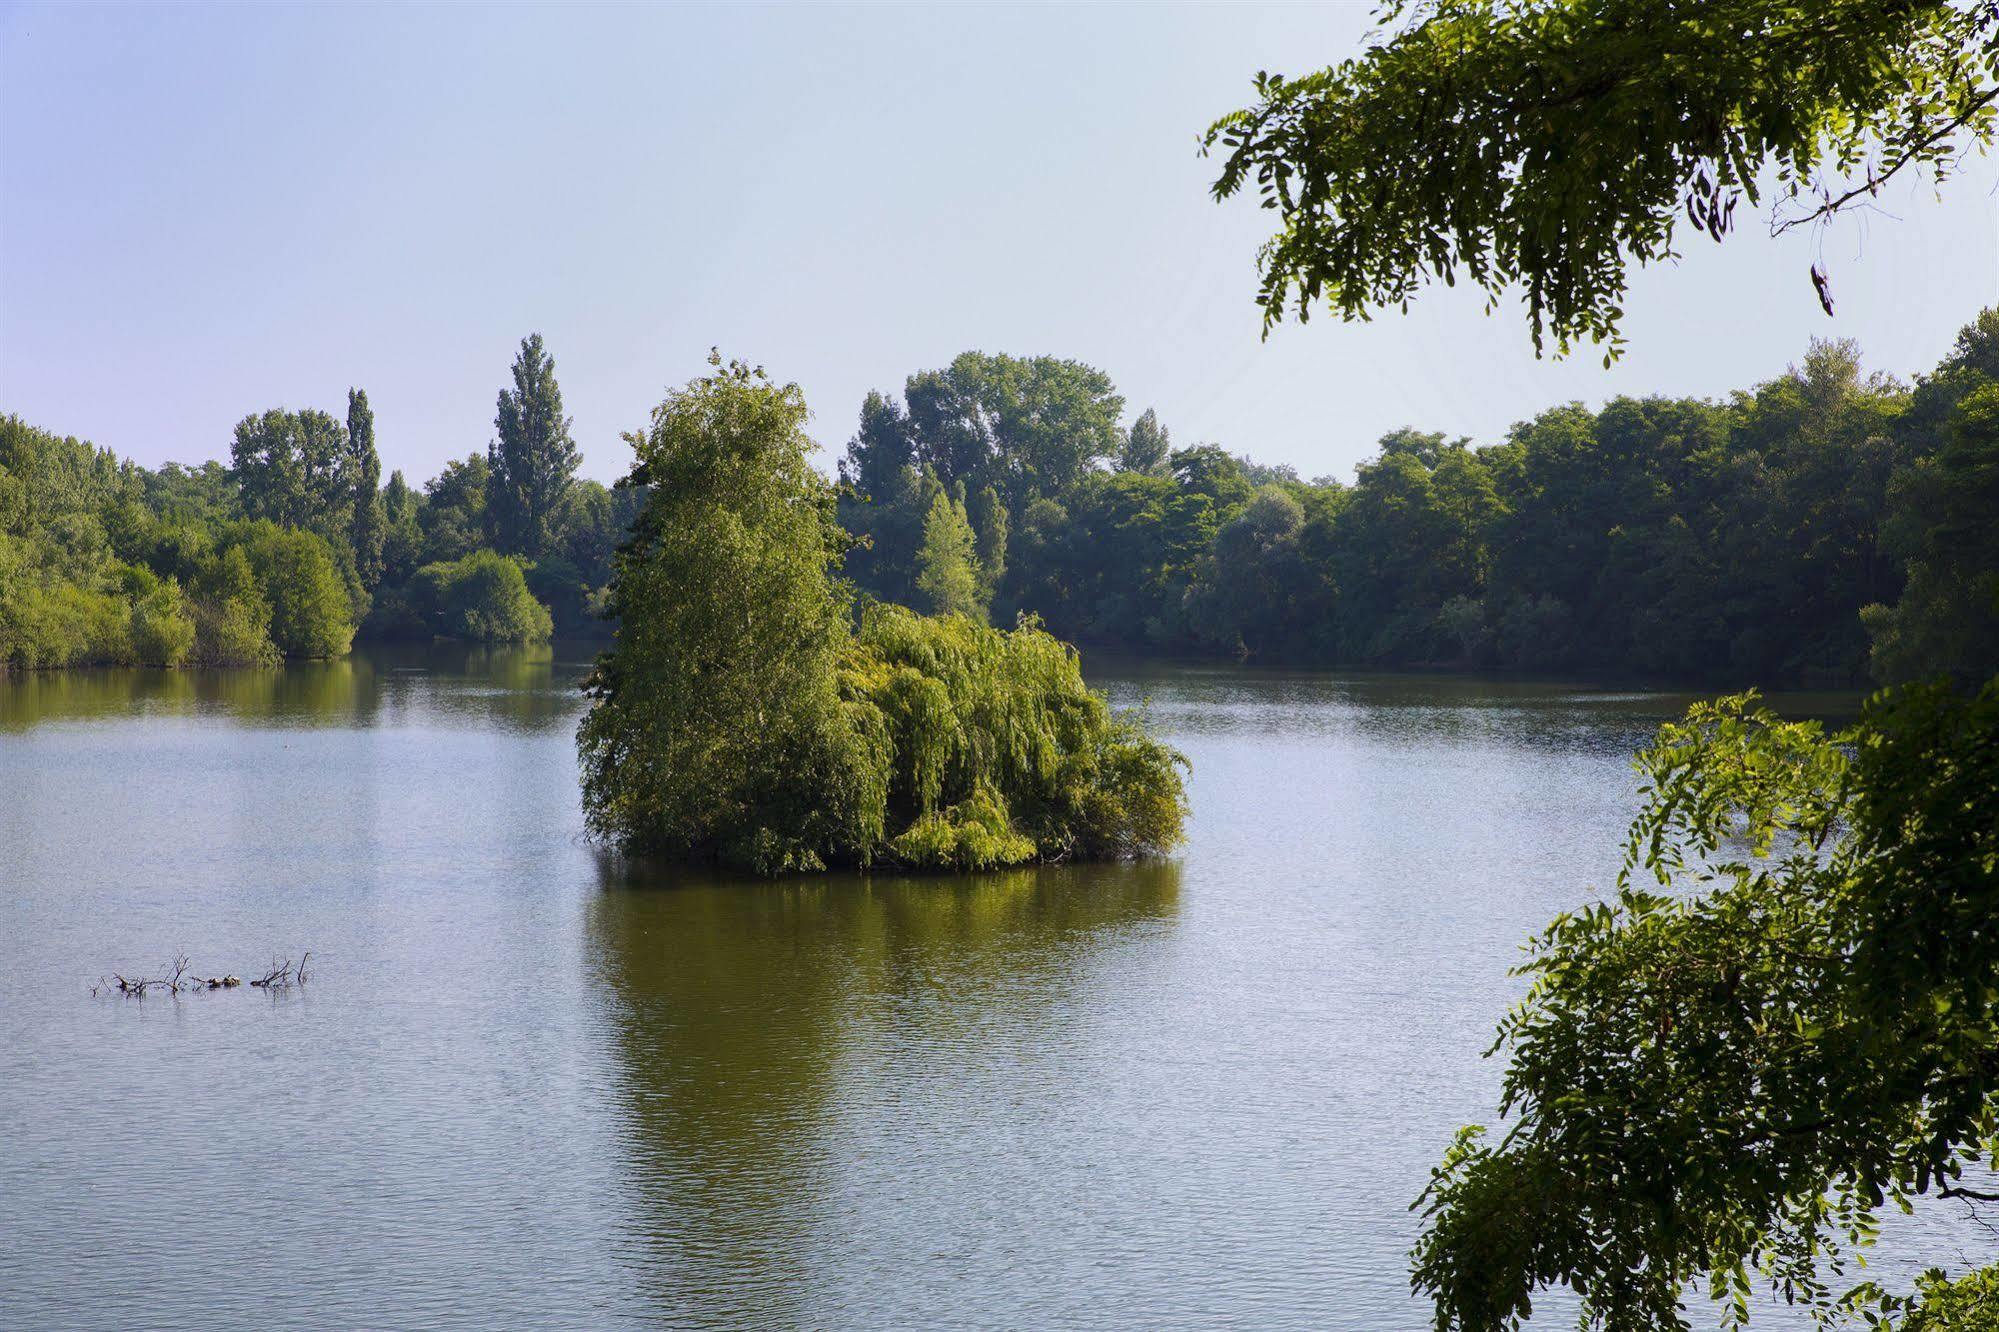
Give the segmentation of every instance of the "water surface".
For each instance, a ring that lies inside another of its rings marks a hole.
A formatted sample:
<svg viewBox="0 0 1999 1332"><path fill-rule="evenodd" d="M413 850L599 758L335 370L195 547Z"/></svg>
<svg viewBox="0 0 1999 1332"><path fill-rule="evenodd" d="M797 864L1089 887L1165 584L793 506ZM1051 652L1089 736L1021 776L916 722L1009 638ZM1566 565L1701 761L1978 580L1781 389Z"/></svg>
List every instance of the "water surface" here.
<svg viewBox="0 0 1999 1332"><path fill-rule="evenodd" d="M1407 1292L1410 1203L1457 1125L1489 1116L1499 1070L1479 1057L1517 985L1505 975L1530 931L1608 884L1633 797L1628 755L1685 697L1528 683L1261 674L1220 667L1115 669L1098 677L1120 702L1138 702L1193 762L1191 842L1172 862L951 878L837 877L753 883L618 867L582 840L572 739L588 648L403 650L275 672L93 672L0 680L0 1325L28 1327L455 1326L1416 1328L1428 1320ZM93 999L96 978L187 954L198 971L251 969L309 949L315 962L304 991ZM1910 1253L1956 1264L1971 1241L1946 1218L1920 1228ZM1809 712L1851 700L1790 699Z"/></svg>

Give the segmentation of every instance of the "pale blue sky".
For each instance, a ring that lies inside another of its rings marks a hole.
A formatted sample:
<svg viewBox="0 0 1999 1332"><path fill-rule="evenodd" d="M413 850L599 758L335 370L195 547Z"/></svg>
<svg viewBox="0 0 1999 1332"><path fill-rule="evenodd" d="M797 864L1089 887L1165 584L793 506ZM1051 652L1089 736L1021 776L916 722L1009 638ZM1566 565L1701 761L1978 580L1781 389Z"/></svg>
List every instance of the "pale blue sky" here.
<svg viewBox="0 0 1999 1332"><path fill-rule="evenodd" d="M385 463L419 480L490 439L494 397L519 337L539 329L550 342L589 476L614 479L629 459L619 438L715 344L805 386L818 438L836 451L851 432L861 395L970 348L1082 358L1109 371L1135 411L1154 404L1179 443L1205 439L1306 473L1347 475L1383 432L1404 423L1489 439L1548 403L1628 392L1718 394L1780 372L1816 334L1859 337L1873 363L1905 375L1931 365L1978 307L1999 300L1999 222L1991 163L1980 160L1942 195L1897 182L1878 216L1845 222L1822 242L1841 307L1828 321L1810 295L1811 239L1692 242L1683 265L1642 276L1628 304L1632 353L1608 373L1592 358L1535 363L1517 317L1486 318L1469 292L1433 292L1411 316L1287 326L1260 343L1252 263L1263 220L1251 204L1214 205L1195 136L1213 116L1243 102L1258 67L1300 72L1353 52L1370 19L1366 6L612 8L120 7L0 5L0 408L150 463L224 456L233 422L275 404L342 409L350 383L370 391Z"/></svg>

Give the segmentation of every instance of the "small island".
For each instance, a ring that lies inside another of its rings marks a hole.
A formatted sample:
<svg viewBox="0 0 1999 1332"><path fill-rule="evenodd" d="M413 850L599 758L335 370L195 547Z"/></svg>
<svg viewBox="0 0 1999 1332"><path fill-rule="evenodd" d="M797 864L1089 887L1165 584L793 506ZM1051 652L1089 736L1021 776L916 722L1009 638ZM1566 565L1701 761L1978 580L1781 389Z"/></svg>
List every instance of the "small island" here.
<svg viewBox="0 0 1999 1332"><path fill-rule="evenodd" d="M1180 756L1084 685L1077 654L1024 616L1014 631L997 630L963 614L928 616L878 602L861 606L838 571L851 540L836 522L837 489L811 466L803 393L743 364L713 359L715 371L673 392L654 412L649 430L627 435L637 458L626 483L648 495L615 562L610 596L619 629L586 686L595 703L579 730L586 814L592 831L622 851L778 873L844 866L976 870L1033 862L1139 857L1164 851L1179 842L1187 809Z"/></svg>

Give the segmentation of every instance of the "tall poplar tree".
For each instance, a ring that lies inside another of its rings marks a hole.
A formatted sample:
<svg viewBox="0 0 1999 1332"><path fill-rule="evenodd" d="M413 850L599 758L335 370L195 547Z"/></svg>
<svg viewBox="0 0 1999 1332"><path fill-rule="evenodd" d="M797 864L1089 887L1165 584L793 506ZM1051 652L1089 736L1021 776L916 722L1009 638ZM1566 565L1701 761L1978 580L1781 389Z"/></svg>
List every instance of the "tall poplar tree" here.
<svg viewBox="0 0 1999 1332"><path fill-rule="evenodd" d="M379 485L380 463L374 440L374 418L365 391L350 388L347 421L348 438L354 487L351 539L358 573L365 587L372 591L381 581L384 564L384 514Z"/></svg>
<svg viewBox="0 0 1999 1332"><path fill-rule="evenodd" d="M552 545L555 521L572 484L580 455L570 435L570 419L563 415L561 393L540 334L525 338L512 368L513 388L499 393L495 425L497 437L488 450L487 514L495 544L504 552L538 560Z"/></svg>
<svg viewBox="0 0 1999 1332"><path fill-rule="evenodd" d="M1170 433L1159 423L1155 409L1148 407L1132 425L1117 461L1117 470L1143 474L1162 474L1166 469L1171 450Z"/></svg>
<svg viewBox="0 0 1999 1332"><path fill-rule="evenodd" d="M987 485L974 496L967 510L975 536L976 561L980 575L981 597L988 604L996 597L1005 576L1007 547L1010 530L1010 514L995 488Z"/></svg>

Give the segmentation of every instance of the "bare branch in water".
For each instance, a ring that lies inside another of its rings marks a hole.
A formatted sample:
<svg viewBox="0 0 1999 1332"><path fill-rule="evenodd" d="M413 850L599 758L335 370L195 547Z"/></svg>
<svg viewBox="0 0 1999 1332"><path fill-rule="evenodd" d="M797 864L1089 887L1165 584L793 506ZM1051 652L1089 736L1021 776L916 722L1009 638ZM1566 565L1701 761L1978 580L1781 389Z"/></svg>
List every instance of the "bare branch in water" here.
<svg viewBox="0 0 1999 1332"><path fill-rule="evenodd" d="M177 953L162 975L150 977L113 972L90 988L93 997L114 992L133 998L143 998L150 992L161 989L174 994L204 989L211 990L237 987L244 984L242 978L232 973L204 977L191 972L187 954ZM273 960L268 971L261 977L250 981L249 985L274 991L304 985L311 953L306 951L295 966L289 959Z"/></svg>

